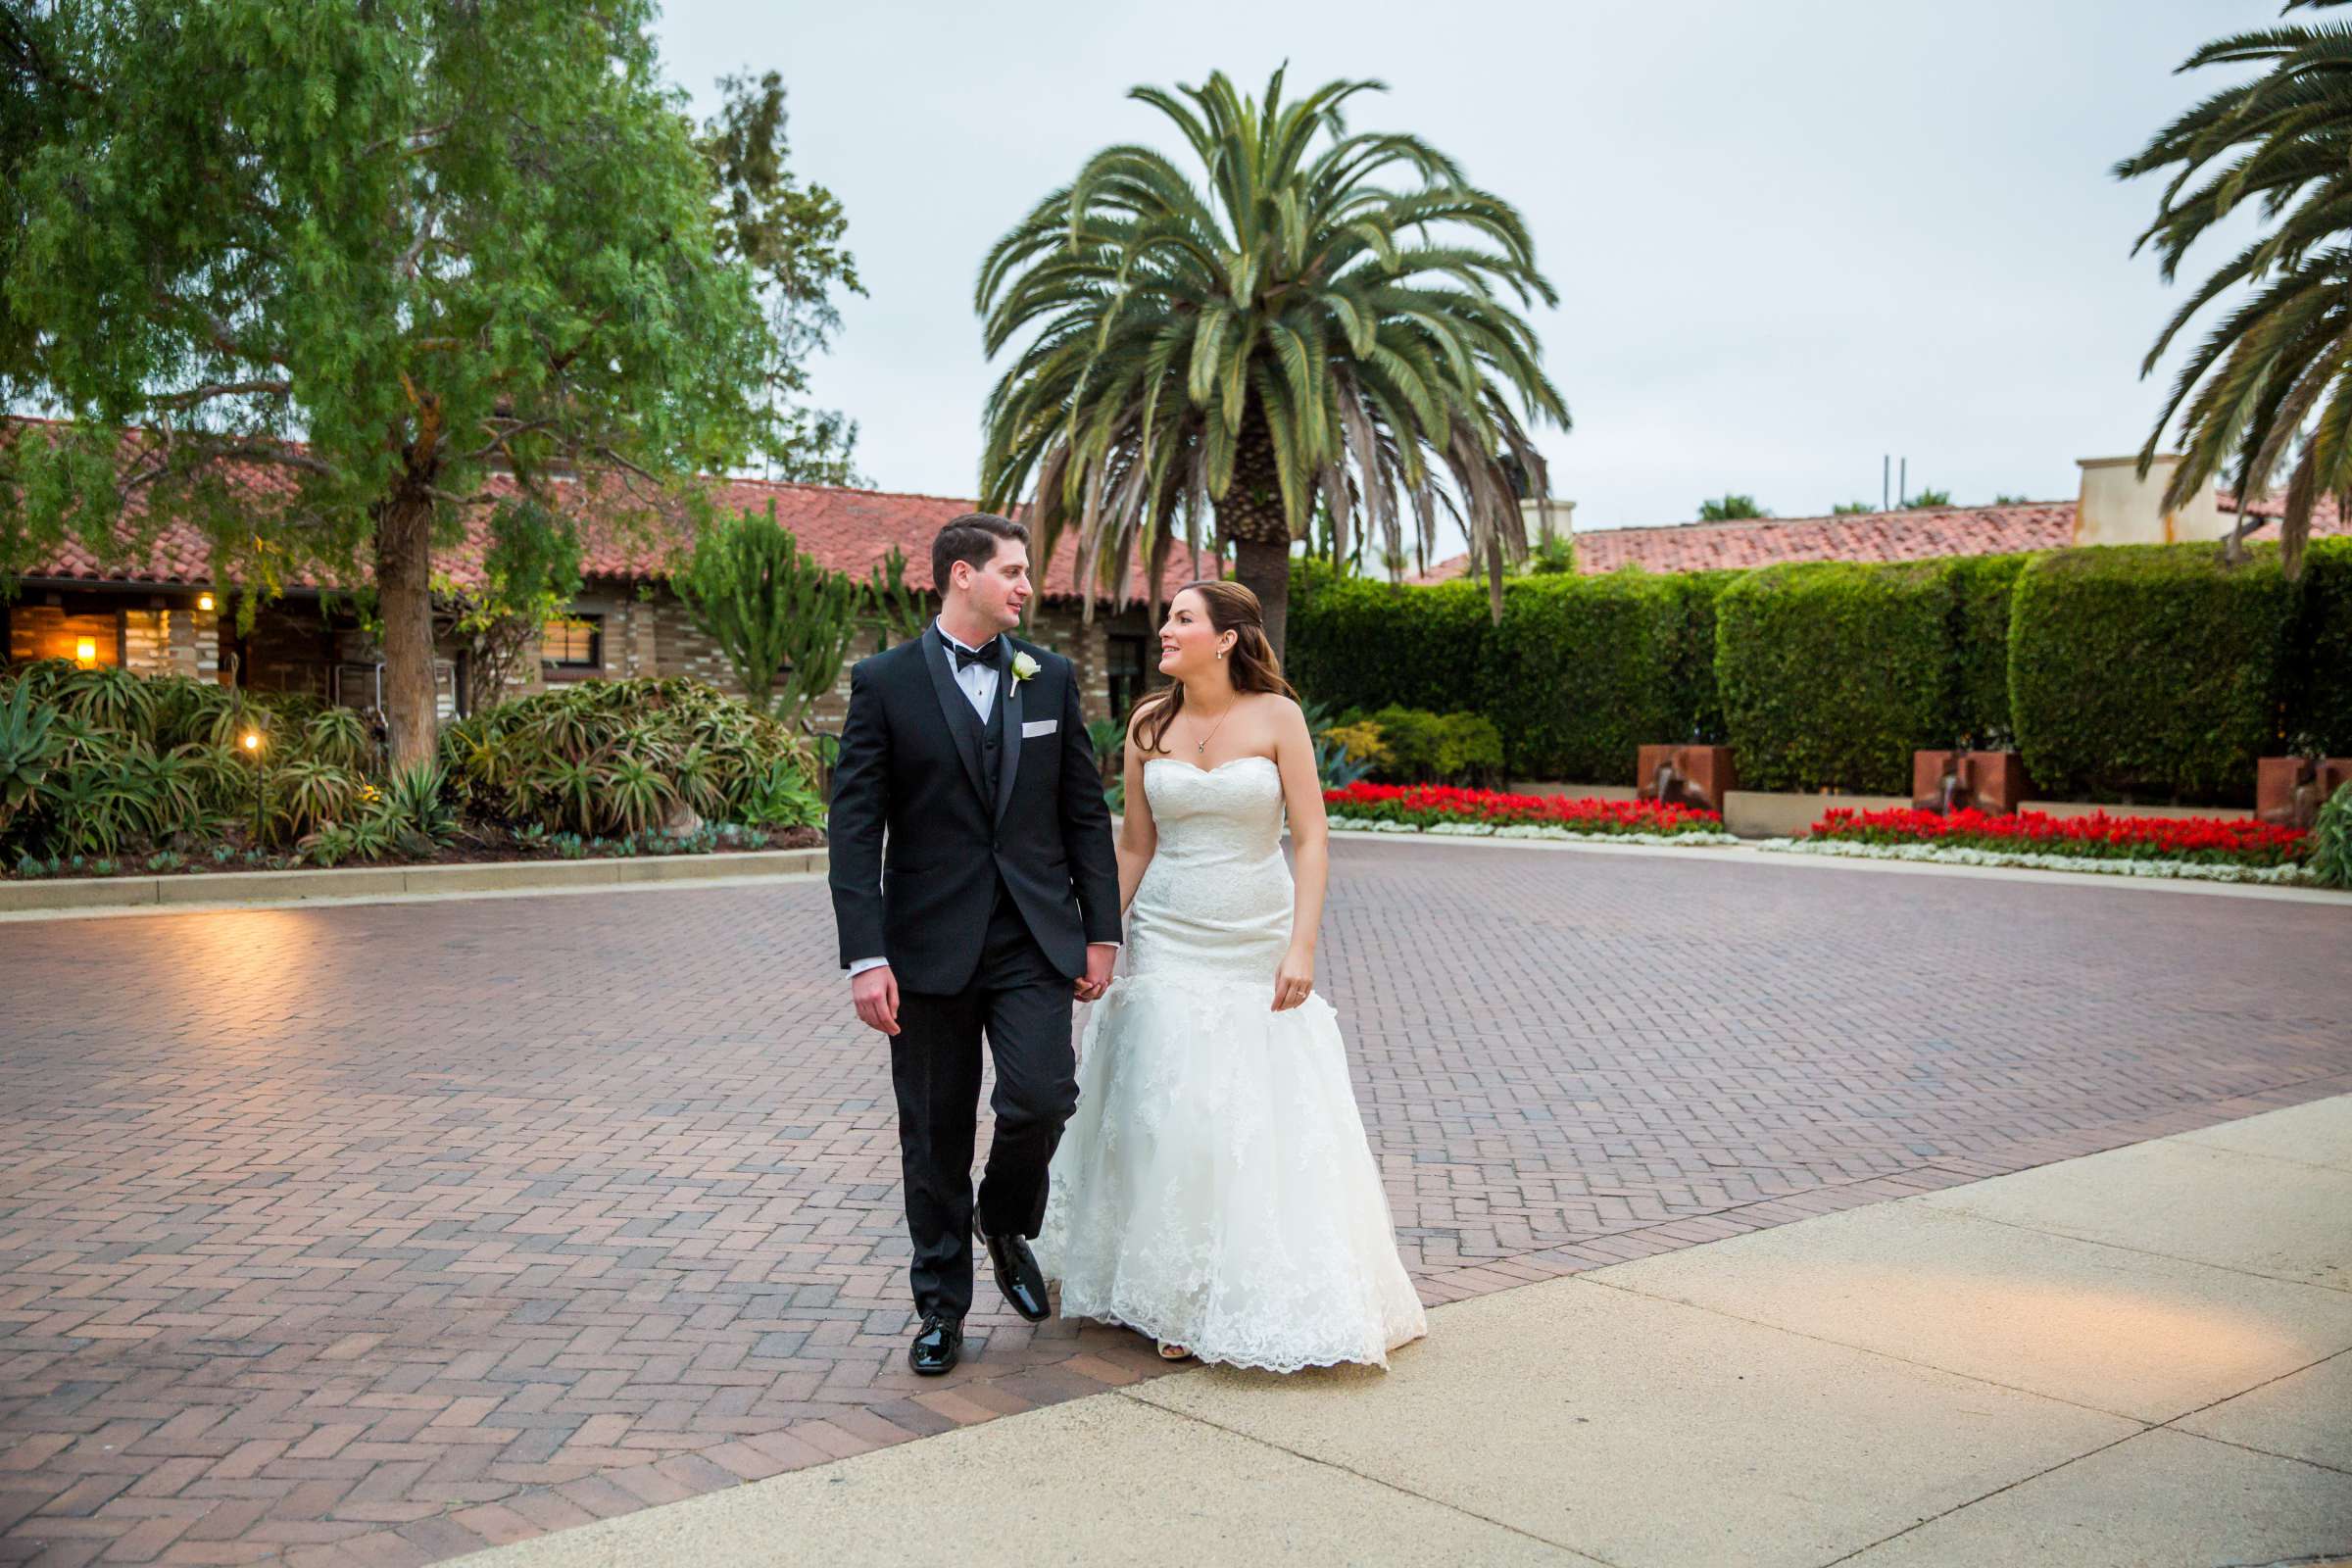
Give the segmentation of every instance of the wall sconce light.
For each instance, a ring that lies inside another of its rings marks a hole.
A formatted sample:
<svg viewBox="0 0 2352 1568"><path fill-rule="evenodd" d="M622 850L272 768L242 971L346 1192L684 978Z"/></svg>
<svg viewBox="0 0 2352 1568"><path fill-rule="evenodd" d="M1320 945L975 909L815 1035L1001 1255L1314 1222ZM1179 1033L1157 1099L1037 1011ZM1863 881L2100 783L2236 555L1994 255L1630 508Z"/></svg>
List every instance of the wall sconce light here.
<svg viewBox="0 0 2352 1568"><path fill-rule="evenodd" d="M199 594L197 601L197 609L201 612L212 612L215 608L215 596L209 592Z"/></svg>
<svg viewBox="0 0 2352 1568"><path fill-rule="evenodd" d="M95 639L87 637L77 638L75 645L75 661L78 665L86 668L95 666L97 657Z"/></svg>

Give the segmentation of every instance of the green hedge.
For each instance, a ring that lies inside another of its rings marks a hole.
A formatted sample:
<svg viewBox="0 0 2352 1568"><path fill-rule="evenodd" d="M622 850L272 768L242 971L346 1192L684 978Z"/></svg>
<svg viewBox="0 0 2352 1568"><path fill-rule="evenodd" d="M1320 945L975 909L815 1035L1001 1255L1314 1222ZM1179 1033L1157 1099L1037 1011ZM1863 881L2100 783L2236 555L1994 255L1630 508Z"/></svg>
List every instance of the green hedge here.
<svg viewBox="0 0 2352 1568"><path fill-rule="evenodd" d="M1397 586L1366 578L1333 579L1326 569L1295 564L1285 655L1286 674L1303 697L1337 710L1400 706L1440 712L1480 709L1479 690L1491 630L1487 595L1482 585L1461 581L1424 588Z"/></svg>
<svg viewBox="0 0 2352 1568"><path fill-rule="evenodd" d="M1490 625L1484 587L1471 581L1415 589L1302 570L1291 616L1290 664L1302 692L1337 709L1413 708L1483 712L1499 729L1512 775L1630 783L1639 745L1698 737L1734 745L1742 780L1758 789L1907 794L1912 750L2007 737L2022 750L2038 794L2222 804L2249 800L2254 758L2300 743L2333 756L2352 755L2352 538L2315 541L2301 585L2282 582L2274 546L2259 546L2244 570L2225 568L2216 546L2129 547L1877 565L1835 563L1703 573L1524 577L1507 583L1502 624Z"/></svg>
<svg viewBox="0 0 2352 1568"><path fill-rule="evenodd" d="M1964 734L1980 749L2005 749L2001 743L2015 740L2009 694L2009 646L2014 585L2020 572L2034 557L2028 552L1952 560L1955 602L1952 629L1952 719L1955 739Z"/></svg>
<svg viewBox="0 0 2352 1568"><path fill-rule="evenodd" d="M1740 779L1749 788L1781 792L1834 787L1857 793L1908 794L1913 751L1950 733L1950 628L1957 598L1948 562L1883 566L1820 563L1760 568L1728 587L1716 600L1718 683Z"/></svg>
<svg viewBox="0 0 2352 1568"><path fill-rule="evenodd" d="M2279 570L2276 546L2255 545L2251 560L2233 568L2225 564L2220 545L2148 545L2065 550L2037 558L2020 574L2015 585L2010 655L2010 702L2025 765L2038 792L2109 800L2245 804L2251 800L2254 759L2278 745L2283 691L2279 673L2299 596Z"/></svg>
<svg viewBox="0 0 2352 1568"><path fill-rule="evenodd" d="M1665 578L1677 597L1680 621L1674 638L1670 677L1670 729L1657 739L1677 741L1695 739L1717 745L1726 740L1726 724L1716 671L1716 603L1722 592L1746 573L1739 570L1708 570L1674 574Z"/></svg>
<svg viewBox="0 0 2352 1568"><path fill-rule="evenodd" d="M1515 776L1562 777L1593 782L1632 783L1639 745L1722 727L1712 668L1714 597L1737 572L1668 575L1627 570L1602 576L1538 575L1508 581L1500 625L1492 623L1484 585L1463 581L1419 589L1317 574L1292 610L1287 653L1290 675L1303 695L1336 710L1402 706L1442 712L1469 710L1489 716L1502 734L1508 771Z"/></svg>
<svg viewBox="0 0 2352 1568"><path fill-rule="evenodd" d="M1517 580L1506 586L1503 619L1492 638L1492 655L1477 706L1503 730L1508 767L1517 776L1571 778L1600 783L1633 784L1637 747L1676 733L1674 659L1685 629L1686 600L1670 578L1642 572L1618 572L1594 577L1544 576Z"/></svg>
<svg viewBox="0 0 2352 1568"><path fill-rule="evenodd" d="M2352 756L2352 536L2313 541L2305 562L2301 613L2290 647L2287 681L2287 716L2283 727L2289 743L2307 744L2328 757Z"/></svg>

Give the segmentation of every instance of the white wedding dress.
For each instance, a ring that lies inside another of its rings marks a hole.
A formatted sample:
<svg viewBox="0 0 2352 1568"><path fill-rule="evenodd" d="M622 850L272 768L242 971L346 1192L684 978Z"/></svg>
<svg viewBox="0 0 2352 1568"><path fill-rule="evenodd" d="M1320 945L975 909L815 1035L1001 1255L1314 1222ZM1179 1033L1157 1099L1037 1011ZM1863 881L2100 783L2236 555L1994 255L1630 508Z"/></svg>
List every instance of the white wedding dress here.
<svg viewBox="0 0 2352 1568"><path fill-rule="evenodd" d="M1211 1361L1285 1371L1343 1362L1386 1364L1388 1351L1426 1333L1426 1315L1396 1252L1391 1213L1352 1094L1336 1011L1318 993L1294 1009L1272 1011L1275 972L1289 946L1295 886L1278 845L1285 817L1280 773L1270 758L1243 757L1209 771L1170 758L1148 761L1144 777L1158 846L1132 900L1126 936L1127 971L1093 1007L1080 1044L1078 1103L1052 1161L1048 1209L1034 1248L1045 1275L1061 1283L1061 1314L1124 1324Z"/></svg>

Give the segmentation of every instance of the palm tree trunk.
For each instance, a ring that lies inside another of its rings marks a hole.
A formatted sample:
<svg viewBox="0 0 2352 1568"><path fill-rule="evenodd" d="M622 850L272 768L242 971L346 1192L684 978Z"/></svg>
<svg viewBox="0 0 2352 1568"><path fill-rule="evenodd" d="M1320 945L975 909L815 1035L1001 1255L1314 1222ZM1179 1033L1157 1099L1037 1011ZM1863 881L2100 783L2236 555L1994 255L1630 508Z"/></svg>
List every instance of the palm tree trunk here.
<svg viewBox="0 0 2352 1568"><path fill-rule="evenodd" d="M1286 642L1291 532L1284 510L1271 437L1255 405L1250 406L1240 433L1229 492L1216 503L1220 534L1233 555L1235 579L1257 596L1261 607L1265 635L1278 661L1283 655Z"/></svg>
<svg viewBox="0 0 2352 1568"><path fill-rule="evenodd" d="M1283 657L1287 632L1287 599L1291 570L1289 546L1238 539L1235 543L1235 578L1257 595L1263 613L1265 635L1278 661Z"/></svg>

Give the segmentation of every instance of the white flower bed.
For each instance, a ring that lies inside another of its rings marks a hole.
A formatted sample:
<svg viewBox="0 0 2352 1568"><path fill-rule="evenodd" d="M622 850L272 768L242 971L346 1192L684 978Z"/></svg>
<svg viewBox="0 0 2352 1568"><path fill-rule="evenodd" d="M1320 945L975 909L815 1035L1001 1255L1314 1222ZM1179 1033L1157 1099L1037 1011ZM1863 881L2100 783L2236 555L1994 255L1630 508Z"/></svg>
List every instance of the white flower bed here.
<svg viewBox="0 0 2352 1568"><path fill-rule="evenodd" d="M2290 865L2260 867L2173 859L2101 858L2016 851L1995 851L1931 843L1874 844L1843 840L1776 838L1762 841L1755 847L1773 852L2001 867L2015 867L2154 878L2294 886L2318 886L2317 879L2302 867Z"/></svg>
<svg viewBox="0 0 2352 1568"><path fill-rule="evenodd" d="M1678 847L1735 845L1741 841L1730 833L1698 831L1675 834L1608 832L1586 832L1559 826L1537 824L1500 825L1485 822L1444 822L1425 828L1406 823L1333 815L1327 819L1332 830L1383 833L1663 846Z"/></svg>

